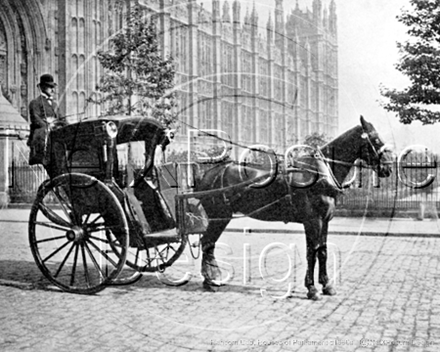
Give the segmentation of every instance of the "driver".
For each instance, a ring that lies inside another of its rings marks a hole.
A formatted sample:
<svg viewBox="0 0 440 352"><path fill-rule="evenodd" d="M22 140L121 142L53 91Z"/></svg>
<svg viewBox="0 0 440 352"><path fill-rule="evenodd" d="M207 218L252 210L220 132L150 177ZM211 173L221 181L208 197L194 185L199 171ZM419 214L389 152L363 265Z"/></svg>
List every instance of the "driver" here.
<svg viewBox="0 0 440 352"><path fill-rule="evenodd" d="M37 86L41 93L37 98L31 101L29 106L30 132L29 138L27 144L30 148L29 163L30 165L39 164L43 164L51 177L51 172L47 169L50 164L50 158L52 153L52 149L49 137L50 130L66 125L65 119L58 117L56 104L53 100L56 84L52 75L48 74L44 74L40 77L40 81Z"/></svg>

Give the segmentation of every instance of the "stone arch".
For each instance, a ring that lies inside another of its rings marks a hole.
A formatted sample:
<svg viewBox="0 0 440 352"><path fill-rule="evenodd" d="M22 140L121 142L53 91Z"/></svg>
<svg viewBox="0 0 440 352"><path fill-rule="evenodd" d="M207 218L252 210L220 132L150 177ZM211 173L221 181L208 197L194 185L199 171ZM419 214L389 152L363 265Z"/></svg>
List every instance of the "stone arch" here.
<svg viewBox="0 0 440 352"><path fill-rule="evenodd" d="M35 95L36 85L36 80L45 68L41 58L41 53L47 45L47 35L44 21L40 6L36 0L0 0L0 4L2 9L0 13L0 20L6 39L6 46L7 50L5 67L6 67L4 90L12 104L22 115L23 117L27 118L27 107L29 100Z"/></svg>

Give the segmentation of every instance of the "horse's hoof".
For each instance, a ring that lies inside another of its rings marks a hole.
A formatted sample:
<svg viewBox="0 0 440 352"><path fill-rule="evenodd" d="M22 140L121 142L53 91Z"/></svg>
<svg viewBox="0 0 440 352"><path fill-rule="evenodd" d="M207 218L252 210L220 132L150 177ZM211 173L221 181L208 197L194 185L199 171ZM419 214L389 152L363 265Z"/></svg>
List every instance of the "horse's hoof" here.
<svg viewBox="0 0 440 352"><path fill-rule="evenodd" d="M315 289L317 288L312 288L314 289L309 289L308 293L307 294L307 298L311 300L317 301L321 299L321 297L319 295L317 290Z"/></svg>
<svg viewBox="0 0 440 352"><path fill-rule="evenodd" d="M210 280L209 284L212 286L219 287L226 285L219 280Z"/></svg>
<svg viewBox="0 0 440 352"><path fill-rule="evenodd" d="M209 281L204 281L203 283L203 287L206 292L213 292L211 293L217 292L220 285L213 283L215 282Z"/></svg>
<svg viewBox="0 0 440 352"><path fill-rule="evenodd" d="M324 295L328 295L331 296L336 295L336 290L332 287L334 286L328 285L327 286L323 288L323 293Z"/></svg>

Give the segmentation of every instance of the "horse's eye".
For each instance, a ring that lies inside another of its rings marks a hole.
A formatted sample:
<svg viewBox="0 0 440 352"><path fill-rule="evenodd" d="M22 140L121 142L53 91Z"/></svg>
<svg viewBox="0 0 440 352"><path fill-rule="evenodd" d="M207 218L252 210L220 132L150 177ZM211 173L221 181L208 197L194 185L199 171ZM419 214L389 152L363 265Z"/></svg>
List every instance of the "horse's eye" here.
<svg viewBox="0 0 440 352"><path fill-rule="evenodd" d="M375 142L378 144L380 144L380 140L377 138L376 137Z"/></svg>

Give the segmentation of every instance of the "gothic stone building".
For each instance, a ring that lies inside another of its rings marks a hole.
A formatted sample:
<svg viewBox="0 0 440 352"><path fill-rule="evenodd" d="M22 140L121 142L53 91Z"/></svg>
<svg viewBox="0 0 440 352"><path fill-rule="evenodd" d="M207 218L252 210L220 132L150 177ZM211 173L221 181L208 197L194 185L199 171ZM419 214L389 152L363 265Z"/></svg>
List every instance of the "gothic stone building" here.
<svg viewBox="0 0 440 352"><path fill-rule="evenodd" d="M228 133L232 141L242 145L263 144L282 152L288 146L303 141L304 137L313 132L324 133L331 137L336 135L338 125L338 87L336 9L334 0L324 7L321 0L313 0L312 10L301 10L298 4L291 12L285 13L282 0L274 0L274 8L263 25L255 6L244 9L238 0L232 2L215 0L200 5L194 0L137 0L145 9L146 14L156 14L163 54L174 56L177 69L176 84L180 125L179 141L184 142L189 128L220 129ZM36 85L41 73L52 73L58 83L57 98L61 113L71 122L101 114L99 108L86 103L88 97L98 94L95 90L99 77L103 73L96 56L97 50L108 48L108 39L123 26L124 13L131 0L0 0L0 80L2 96L24 119L28 119L28 104L38 93Z"/></svg>

